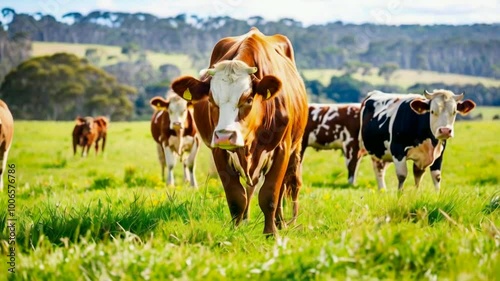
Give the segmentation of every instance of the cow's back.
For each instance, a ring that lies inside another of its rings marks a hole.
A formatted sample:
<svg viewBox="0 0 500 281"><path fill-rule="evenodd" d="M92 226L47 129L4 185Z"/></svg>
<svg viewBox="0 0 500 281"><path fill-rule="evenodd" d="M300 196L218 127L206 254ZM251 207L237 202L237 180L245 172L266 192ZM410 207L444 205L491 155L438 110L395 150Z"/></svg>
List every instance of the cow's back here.
<svg viewBox="0 0 500 281"><path fill-rule="evenodd" d="M411 94L388 94L377 91L373 91L368 94L367 98L363 101L361 111L361 132L360 134L361 146L366 149L368 153L375 156L380 159L391 161L394 151L391 151L391 147L398 146L402 147L411 146L421 133L421 124L425 124L425 120L426 116L420 116L414 112L410 107L410 102L417 98L421 98L421 95ZM399 151L398 155L404 152Z"/></svg>

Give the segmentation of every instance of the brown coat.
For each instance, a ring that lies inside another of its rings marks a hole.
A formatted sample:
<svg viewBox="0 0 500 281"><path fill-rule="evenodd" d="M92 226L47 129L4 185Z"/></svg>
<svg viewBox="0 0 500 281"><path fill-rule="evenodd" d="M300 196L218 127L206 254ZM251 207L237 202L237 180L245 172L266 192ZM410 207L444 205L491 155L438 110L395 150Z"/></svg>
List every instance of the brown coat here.
<svg viewBox="0 0 500 281"><path fill-rule="evenodd" d="M11 113L7 105L0 99L0 160L2 161L2 165L0 168L0 190L4 189L3 188L3 173L7 166L8 155L12 142L14 129L13 118Z"/></svg>
<svg viewBox="0 0 500 281"><path fill-rule="evenodd" d="M232 94L241 95L238 105L239 111L238 117L234 120L234 126L242 129L237 131L215 130L219 123L228 117L218 115L223 114L215 103L211 86L212 77L209 70L200 80L192 77L181 77L172 84L173 91L186 99L193 101L195 123L205 144L211 148L215 163L224 188L231 215L236 225L247 218L251 197L256 186L262 184L259 194L259 203L265 218L264 234L275 234L277 226L284 226L282 198L287 188L293 189L294 215L292 222L297 218L298 210L297 196L302 182L300 156L302 138L307 120L307 99L304 84L296 68L290 41L283 35L266 36L253 27L248 33L238 37L228 37L219 41L213 49L210 64L211 68L221 63L229 65L243 62L250 76L251 86L249 92ZM218 143L231 144L226 148ZM239 137L243 144L236 145ZM246 189L239 180L243 179Z"/></svg>
<svg viewBox="0 0 500 281"><path fill-rule="evenodd" d="M107 118L102 116L92 118L94 117L77 117L75 120L75 124L72 135L73 142L73 150L76 155L77 146L82 146L82 156L84 157L87 155L92 144L95 144L95 150L97 155L99 147L99 141L103 140L101 146L101 151L104 152L107 136L107 129L109 122Z"/></svg>

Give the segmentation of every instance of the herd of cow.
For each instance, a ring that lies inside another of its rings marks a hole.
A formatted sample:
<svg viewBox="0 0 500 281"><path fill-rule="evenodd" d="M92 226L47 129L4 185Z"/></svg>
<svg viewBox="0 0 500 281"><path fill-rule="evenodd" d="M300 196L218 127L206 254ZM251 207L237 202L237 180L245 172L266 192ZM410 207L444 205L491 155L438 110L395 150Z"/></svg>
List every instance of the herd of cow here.
<svg viewBox="0 0 500 281"><path fill-rule="evenodd" d="M430 167L432 179L436 190L440 188L442 160L446 142L454 133L453 127L457 113L464 115L476 107L472 100L463 100L463 94L458 95L446 90L436 90L419 95L415 94L390 94L372 90L361 103L345 104L308 104L305 86L296 67L293 48L287 37L282 35L266 36L254 27L247 34L221 39L213 49L208 69L202 71L199 78L184 76L176 79L171 85L172 91L166 98L156 97L150 101L155 110L151 122L151 133L156 142L163 180L167 169L167 184L174 185L173 168L179 156L184 166L184 179L196 188L195 159L202 141L210 148L216 168L224 189L231 216L236 226L248 218L250 201L255 190L260 187L258 194L259 205L264 215L264 234L272 234L298 218L298 194L302 184L302 161L306 147L318 149L341 149L345 157L349 184L355 184L357 168L362 157L367 154L371 157L379 189L386 189L384 176L387 163L394 162L400 190L407 176L406 160L413 160L414 185L418 186L426 168ZM82 155L86 154L93 143L98 152L98 141L102 139L102 151L106 140L107 118L77 118L73 136L74 154L78 145L83 146ZM285 223L282 200L285 195L290 196L293 204L293 219ZM2 116L1 151L5 163L6 153L2 153L10 144L9 136L4 133L4 120Z"/></svg>

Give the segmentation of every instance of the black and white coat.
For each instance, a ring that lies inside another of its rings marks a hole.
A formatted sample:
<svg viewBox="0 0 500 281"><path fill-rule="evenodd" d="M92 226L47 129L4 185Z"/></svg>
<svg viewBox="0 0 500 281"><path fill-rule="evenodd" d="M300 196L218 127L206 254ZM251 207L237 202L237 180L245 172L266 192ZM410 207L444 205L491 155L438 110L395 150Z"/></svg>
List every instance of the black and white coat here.
<svg viewBox="0 0 500 281"><path fill-rule="evenodd" d="M360 145L368 154L372 156L373 166L379 189L385 189L385 170L388 162L394 162L398 179L398 188L402 190L407 174L406 160L412 160L415 185L418 187L426 168L430 167L432 179L436 190L440 189L441 175L441 167L447 139L454 136L453 126L457 112L461 114L468 114L476 105L470 100L462 101L464 94L456 95L450 91L444 90L436 90L432 93L425 92L425 95L409 94L390 94L377 91L371 91L362 103L361 110L361 118Z"/></svg>

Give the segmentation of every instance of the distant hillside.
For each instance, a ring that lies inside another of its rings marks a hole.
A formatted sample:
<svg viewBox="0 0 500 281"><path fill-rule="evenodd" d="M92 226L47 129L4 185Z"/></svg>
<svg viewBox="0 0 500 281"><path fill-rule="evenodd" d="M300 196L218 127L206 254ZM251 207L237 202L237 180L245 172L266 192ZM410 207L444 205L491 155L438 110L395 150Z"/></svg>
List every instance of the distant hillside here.
<svg viewBox="0 0 500 281"><path fill-rule="evenodd" d="M438 83L462 85L471 84L476 84L480 83L487 87L500 87L500 79L489 78L465 75L435 72L431 71L423 71L415 70L401 69L395 71L391 76L389 81L391 85L396 85L403 88L407 88L417 83L422 83L427 84ZM329 84L332 76L340 76L346 73L345 71L336 69L306 69L301 71L307 80L318 80L325 86ZM367 82L373 85L380 85L385 84L384 78L378 75L378 68L374 68L366 75L362 75L360 72L353 74L353 78L358 80Z"/></svg>
<svg viewBox="0 0 500 281"><path fill-rule="evenodd" d="M441 25L426 26L414 25L393 26L369 24L357 25L338 22L304 27L301 23L289 18L276 21L267 21L260 17L253 17L246 20L239 20L228 17L200 18L196 16L179 15L175 17L159 18L150 14L138 13L132 14L126 13L95 11L85 15L78 13L69 13L64 16L65 22L57 21L52 15L37 15L17 14L11 9L4 9L6 15L11 12L12 20L7 26L10 36L20 33L27 34L33 41L96 44L120 46L135 44L144 50L189 55L196 64L195 68L205 67L206 59L214 45L220 38L244 34L254 25L266 34L282 33L292 41L294 47L298 66L303 69L340 69L349 62L357 61L379 67L391 62L401 69L414 69L479 76L500 78L500 24L480 24L459 26Z"/></svg>
<svg viewBox="0 0 500 281"><path fill-rule="evenodd" d="M463 85L470 84L476 84L480 83L487 87L500 87L500 80L496 79L457 74L441 73L429 71L424 71L401 69L395 71L389 80L390 84L396 85L402 88L407 88L417 83L423 83L425 84L438 83ZM84 57L87 49L95 49L99 50L100 56L113 58L105 60L99 66L105 66L128 60L127 56L121 53L121 47L117 46L109 46L93 44L79 44L48 42L33 42L32 51L32 55L36 56L53 54L57 52L64 52L76 54L77 56ZM166 54L157 52L147 51L147 60L156 68L164 64L171 64L175 65L180 69L182 74L191 75L197 75L200 69L194 68L191 59L188 55L180 54ZM332 76L340 76L344 74L345 70L333 69L299 69L307 80L318 80L325 86L329 84ZM359 72L352 75L354 79L367 82L373 85L381 85L385 83L384 78L378 75L378 68L372 68L367 75L363 75Z"/></svg>
<svg viewBox="0 0 500 281"><path fill-rule="evenodd" d="M50 55L59 52L63 52L72 53L80 57L85 57L86 51L90 49L96 49L98 53L102 58L102 62L98 65L102 67L110 65L120 62L128 61L129 59L126 55L121 53L121 46L111 46L92 44L78 44L54 42L32 42L32 56ZM189 56L184 54L168 54L150 51L146 51L146 58L154 68L158 68L162 65L167 64L172 64L177 66L183 74L197 75L197 71L192 66L192 62Z"/></svg>

